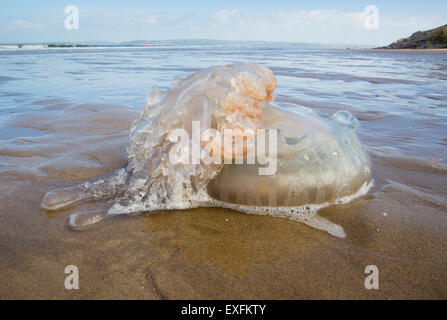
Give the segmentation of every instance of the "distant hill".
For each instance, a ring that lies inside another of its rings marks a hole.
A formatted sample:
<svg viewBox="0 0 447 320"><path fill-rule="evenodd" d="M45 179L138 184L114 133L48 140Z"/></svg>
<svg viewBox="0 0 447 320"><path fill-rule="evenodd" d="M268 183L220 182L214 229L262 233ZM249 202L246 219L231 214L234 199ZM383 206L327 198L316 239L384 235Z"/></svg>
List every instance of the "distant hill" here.
<svg viewBox="0 0 447 320"><path fill-rule="evenodd" d="M180 46L185 47L208 47L245 48L264 48L275 49L279 48L300 49L352 49L371 48L371 45L336 44L288 42L268 41L254 41L232 40L198 39L174 39L172 40L137 40L120 42L104 41L85 41L71 42L63 41L41 42L19 43L0 43L0 50L12 50L25 49L29 50L35 48L64 48L87 47L176 47Z"/></svg>
<svg viewBox="0 0 447 320"><path fill-rule="evenodd" d="M420 31L413 33L410 37L401 39L389 45L381 48L384 49L426 49L447 48L447 23L446 25L433 29L424 31Z"/></svg>

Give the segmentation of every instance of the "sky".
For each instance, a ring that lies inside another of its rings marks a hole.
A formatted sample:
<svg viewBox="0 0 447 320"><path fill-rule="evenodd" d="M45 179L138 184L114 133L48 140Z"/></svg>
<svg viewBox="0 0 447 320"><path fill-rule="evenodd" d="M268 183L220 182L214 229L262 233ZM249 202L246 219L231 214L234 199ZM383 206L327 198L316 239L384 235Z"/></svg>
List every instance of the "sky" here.
<svg viewBox="0 0 447 320"><path fill-rule="evenodd" d="M0 4L0 43L60 42L107 41L118 42L136 40L204 39L272 41L365 45L385 45L419 30L424 30L447 24L447 0L405 1L400 0L354 1L314 0L310 1L288 0L245 0L198 1L192 0L120 0L89 0L16 0L12 1L2 0ZM79 10L78 29L66 29L65 21L69 15L65 13L65 8L70 5L75 5ZM376 6L379 16L371 16L371 11L365 12L365 8L371 5Z"/></svg>

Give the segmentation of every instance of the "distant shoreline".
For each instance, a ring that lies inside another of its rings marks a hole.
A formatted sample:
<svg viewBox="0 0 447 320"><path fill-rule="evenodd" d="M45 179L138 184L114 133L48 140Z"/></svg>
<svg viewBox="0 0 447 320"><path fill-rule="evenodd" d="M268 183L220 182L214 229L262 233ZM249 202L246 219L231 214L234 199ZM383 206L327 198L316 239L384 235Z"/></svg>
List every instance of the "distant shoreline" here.
<svg viewBox="0 0 447 320"><path fill-rule="evenodd" d="M48 42L18 43L0 43L0 48L5 49L24 49L40 47L41 48L76 48L121 47L148 47L171 46L224 46L228 47L232 46L239 47L248 45L262 47L268 46L298 48L323 49L370 48L375 45L355 44L345 44L341 43L337 44L319 43L295 42L267 41L253 41L231 40L197 39L178 39L176 40L138 40L118 42L97 41L87 42L58 42L60 41Z"/></svg>
<svg viewBox="0 0 447 320"><path fill-rule="evenodd" d="M110 44L45 44L0 44L0 51L7 50L26 50L49 49L100 48L156 48L161 46L166 47L174 47L179 46L194 47L202 45L208 45L205 43L202 44L198 43L171 43L132 43ZM447 48L399 48L371 47L327 47L315 45L315 47L310 44L300 43L296 43L296 49L309 49L313 50L317 49L322 50L342 50L388 52L405 52L436 53L442 53L447 52ZM289 44L284 47L292 48L293 44ZM227 47L231 47L231 43L226 43ZM217 43L210 43L211 46ZM264 45L269 42L265 42ZM240 47L236 45L235 47Z"/></svg>
<svg viewBox="0 0 447 320"><path fill-rule="evenodd" d="M386 48L375 48L371 50L373 50L391 52L447 52L447 48L428 48L424 49L418 48L413 49L409 48L398 49Z"/></svg>

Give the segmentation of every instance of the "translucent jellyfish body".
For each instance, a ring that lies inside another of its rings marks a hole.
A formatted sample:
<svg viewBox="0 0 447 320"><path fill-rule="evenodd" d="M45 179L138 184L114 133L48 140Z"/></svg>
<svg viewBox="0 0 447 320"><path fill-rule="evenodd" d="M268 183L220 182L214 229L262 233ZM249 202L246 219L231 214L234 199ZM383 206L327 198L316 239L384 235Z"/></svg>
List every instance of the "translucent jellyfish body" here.
<svg viewBox="0 0 447 320"><path fill-rule="evenodd" d="M42 207L48 210L56 210L85 200L109 198L112 203L107 214L122 214L157 210L184 209L202 206L220 206L249 213L268 214L295 219L343 238L344 232L342 228L318 216L317 210L333 203L346 202L366 192L371 182L370 161L356 134L357 120L348 111L340 111L331 116L322 116L308 109L297 107L292 110L285 110L271 104L276 83L276 79L268 68L257 65L243 64L209 68L174 83L170 91L162 92L155 87L151 91L139 118L135 120L130 130L130 145L127 151L129 160L127 167L116 172L111 178L68 188L51 191L43 198ZM247 158L258 149L257 143L251 144L265 130L277 133L267 143L276 145L275 152L268 157L275 157L275 171L268 175L259 175L262 164L228 164L235 158ZM178 140L172 133L182 129L190 139L184 147L190 151L206 152L215 157L217 153L221 162L192 161L172 161L171 153L178 148ZM228 153L220 139L196 139L197 128L200 136L207 130L212 129L224 136L225 130L242 130L245 134L244 143L238 146L234 144ZM81 212L71 217L70 224L74 226L90 224L99 221L106 215L96 212Z"/></svg>
<svg viewBox="0 0 447 320"><path fill-rule="evenodd" d="M358 125L357 120L348 111L339 111L331 117L324 118L306 109L291 111L283 110L269 105L264 108L263 117L265 129L278 129L277 154L277 169L274 175L258 175L259 164L230 164L224 165L218 176L208 184L208 192L214 198L228 202L244 205L283 207L318 205L323 205L357 193L366 184L371 181L370 161L354 130Z"/></svg>

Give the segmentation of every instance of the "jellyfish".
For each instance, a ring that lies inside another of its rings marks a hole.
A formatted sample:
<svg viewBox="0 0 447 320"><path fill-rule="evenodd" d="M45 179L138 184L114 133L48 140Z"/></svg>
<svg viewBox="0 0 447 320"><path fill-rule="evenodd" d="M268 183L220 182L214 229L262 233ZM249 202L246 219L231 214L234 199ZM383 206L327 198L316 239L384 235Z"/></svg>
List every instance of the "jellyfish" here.
<svg viewBox="0 0 447 320"><path fill-rule="evenodd" d="M130 144L127 150L128 162L127 167L115 171L110 177L72 187L53 190L46 194L41 205L45 210L59 210L83 201L107 199L107 208L78 212L70 216L70 226L80 227L96 223L108 215L136 213L159 210L185 209L199 207L222 207L253 214L263 214L294 219L338 237L345 237L343 228L319 216L316 211L332 204L347 202L368 192L372 180L370 160L356 133L359 123L352 114L344 110L329 115L299 106L285 109L275 104L273 94L278 82L269 68L254 64L233 64L222 66L213 66L195 73L184 79L176 79L169 91L160 91L157 86L152 87L139 118L134 121L130 129ZM249 161L260 155L264 155L263 161ZM264 174L268 166L273 167L268 174Z"/></svg>

